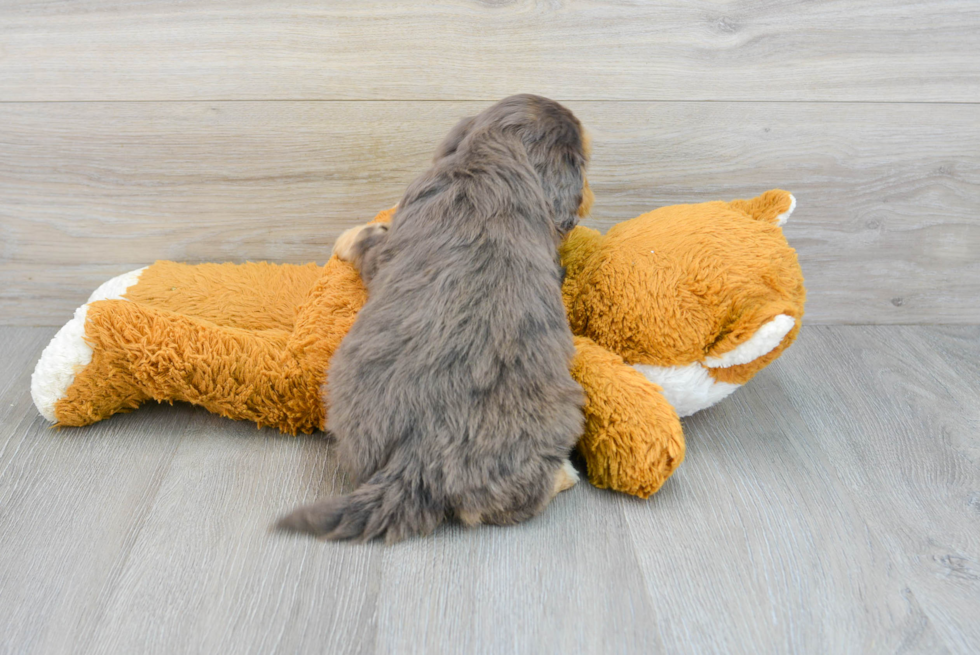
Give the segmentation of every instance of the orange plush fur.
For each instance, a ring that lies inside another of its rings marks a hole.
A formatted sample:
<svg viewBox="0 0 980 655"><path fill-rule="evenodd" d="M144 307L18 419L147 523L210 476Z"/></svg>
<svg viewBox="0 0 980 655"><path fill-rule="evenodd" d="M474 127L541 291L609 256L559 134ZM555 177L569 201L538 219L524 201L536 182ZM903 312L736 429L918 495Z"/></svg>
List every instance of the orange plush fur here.
<svg viewBox="0 0 980 655"><path fill-rule="evenodd" d="M575 228L561 248L567 272L564 294L577 349L571 372L586 392L586 428L579 445L593 484L644 497L656 491L684 459L684 437L678 413L668 397L694 411L724 396L778 356L797 336L805 295L799 264L776 222L791 211L792 195L772 190L752 200L666 207L614 226L605 236L584 227ZM366 292L352 265L333 257L322 267L259 263L187 265L160 261L144 270L120 298L90 301L82 315L84 341L92 353L62 372L64 390L50 372L60 365L53 351L60 332L39 362L32 385L36 403L44 415L64 426L85 426L148 400L192 402L227 417L275 427L290 434L321 429L325 420L320 391L331 357L365 301ZM43 400L53 387L56 401ZM374 220L389 220L391 209Z"/></svg>

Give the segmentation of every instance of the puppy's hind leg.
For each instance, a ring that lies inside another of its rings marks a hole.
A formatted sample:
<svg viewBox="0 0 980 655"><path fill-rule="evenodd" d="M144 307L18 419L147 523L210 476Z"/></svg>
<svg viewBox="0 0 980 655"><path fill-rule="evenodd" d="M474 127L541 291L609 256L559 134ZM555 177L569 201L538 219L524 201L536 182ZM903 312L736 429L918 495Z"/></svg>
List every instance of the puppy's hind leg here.
<svg viewBox="0 0 980 655"><path fill-rule="evenodd" d="M529 519L540 512L561 492L571 488L579 481L579 474L570 461L566 459L553 475L549 485L542 487L539 492L528 496L513 495L505 500L499 499L482 498L480 502L475 503L471 502L468 507L457 507L455 511L456 518L469 527L474 527L481 524L510 525Z"/></svg>
<svg viewBox="0 0 980 655"><path fill-rule="evenodd" d="M553 493L552 491L552 499L559 493L569 489L575 485L579 480L579 475L575 467L571 464L570 460L566 459L556 473L554 479Z"/></svg>

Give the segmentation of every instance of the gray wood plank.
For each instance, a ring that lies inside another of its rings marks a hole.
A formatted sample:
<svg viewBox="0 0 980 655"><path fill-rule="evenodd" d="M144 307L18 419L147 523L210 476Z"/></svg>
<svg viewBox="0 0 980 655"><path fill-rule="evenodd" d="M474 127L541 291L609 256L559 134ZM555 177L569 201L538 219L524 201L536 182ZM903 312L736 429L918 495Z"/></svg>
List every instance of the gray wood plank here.
<svg viewBox="0 0 980 655"><path fill-rule="evenodd" d="M949 368L948 372L953 373L961 383L972 389L980 398L980 357L976 357L980 341L980 326L932 326L926 331L910 331L925 342L927 348L940 356ZM974 433L980 435L980 425ZM978 418L974 413L973 418Z"/></svg>
<svg viewBox="0 0 980 655"><path fill-rule="evenodd" d="M155 506L134 547L108 610L88 646L95 652L215 652L368 652L391 653L508 652L516 643L536 651L601 652L604 646L615 646L611 652L647 652L656 644L647 621L636 621L637 616L652 618L645 591L632 574L637 569L615 497L585 488L564 496L540 519L513 529L468 530L453 525L430 538L392 546L327 544L299 536L267 534L267 527L279 514L298 503L341 490L325 443L317 439L280 437L216 418L197 422L187 431Z"/></svg>
<svg viewBox="0 0 980 655"><path fill-rule="evenodd" d="M662 623L672 620L671 612L654 604L640 576L636 548L646 546L632 544L617 494L600 491L583 482L556 498L543 514L528 523L505 528L449 528L430 540L412 540L386 552L377 612L377 653L666 653L658 633Z"/></svg>
<svg viewBox="0 0 980 655"><path fill-rule="evenodd" d="M30 405L24 417L14 421L16 432L0 455L0 630L3 648L15 652L71 652L94 629L140 530L192 410L187 407L153 407L83 430L52 431Z"/></svg>
<svg viewBox="0 0 980 655"><path fill-rule="evenodd" d="M0 327L0 472L9 457L9 453L20 445L22 432L38 417L30 393L30 376L43 348L54 334L55 330L49 328Z"/></svg>
<svg viewBox="0 0 980 655"><path fill-rule="evenodd" d="M980 607L980 429L980 328L967 327L805 327L797 344L730 399L687 420L688 459L662 491L647 502L597 490L584 483L562 495L537 519L513 528L443 528L432 537L389 546L333 544L267 531L274 518L297 503L347 489L324 439L284 437L179 405L147 407L89 428L57 432L46 429L25 398L30 370L51 329L0 329L0 426L7 445L0 454L0 650L15 652L428 652L736 653L837 652L970 653L978 650Z"/></svg>
<svg viewBox="0 0 980 655"><path fill-rule="evenodd" d="M977 501L980 484L980 415L975 361L980 358L980 341L975 328L892 328L866 327L847 330L820 328L809 330L804 342L789 351L794 389L787 399L812 427L842 486L850 490L874 535L893 554L895 568L907 581L920 606L951 648L964 653L980 651L980 513ZM934 348L937 341L960 350L965 360L952 364Z"/></svg>
<svg viewBox="0 0 980 655"><path fill-rule="evenodd" d="M367 103L0 103L0 324L59 325L105 279L160 258L190 261L322 261L338 233L396 202L407 183L425 167L434 145L459 117L486 107L486 103ZM750 196L778 185L796 193L800 206L785 231L800 256L809 287L808 320L813 323L967 323L980 321L980 227L977 201L980 191L980 105L769 103L717 103L571 102L594 136L594 164L589 175L598 196L591 225L600 229L665 204Z"/></svg>
<svg viewBox="0 0 980 655"><path fill-rule="evenodd" d="M232 652L237 653L297 652L351 653L372 651L373 621L384 545L327 544L313 539L269 533L274 519L295 505L335 491L335 467L323 438L285 436L215 416L201 415L189 426L154 506L136 541L96 630L84 644L85 652L116 653Z"/></svg>
<svg viewBox="0 0 980 655"><path fill-rule="evenodd" d="M23 327L0 327L0 431L7 427L11 416L21 409L14 410L26 395L29 400L29 385L30 375L42 349L54 334L55 329L42 329ZM5 441L4 437L0 437L0 444Z"/></svg>
<svg viewBox="0 0 980 655"><path fill-rule="evenodd" d="M728 400L685 421L688 448L685 463L650 503L621 498L653 604L671 615L658 626L667 652L740 653L947 652L947 644L891 562L896 554L872 532L862 511L862 501L836 480L834 463L820 453L821 439L788 401L798 376L806 372L782 363L794 349L808 349L806 338ZM832 378L819 380L828 395L836 392Z"/></svg>
<svg viewBox="0 0 980 655"><path fill-rule="evenodd" d="M41 351L53 334L52 328L0 328L0 652L71 652L78 638L90 631L123 564L180 438L180 433L190 418L190 407L152 407L85 429L52 430L36 411L30 396L30 375Z"/></svg>
<svg viewBox="0 0 980 655"><path fill-rule="evenodd" d="M836 100L977 102L980 98L978 70L980 11L972 0L836 0L818 3L720 2L485 2L395 3L355 0L329 2L254 0L247 3L224 0L180 5L160 0L133 2L82 1L55 5L37 0L0 4L4 62L0 69L0 99L14 100L361 99L494 99L527 90L565 99L666 100Z"/></svg>

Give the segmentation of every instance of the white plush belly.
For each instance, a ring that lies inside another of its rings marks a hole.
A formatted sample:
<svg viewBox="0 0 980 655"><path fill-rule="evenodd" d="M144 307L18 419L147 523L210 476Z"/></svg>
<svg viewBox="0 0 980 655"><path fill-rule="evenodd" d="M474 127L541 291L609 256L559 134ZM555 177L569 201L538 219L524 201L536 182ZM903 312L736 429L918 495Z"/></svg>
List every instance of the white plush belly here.
<svg viewBox="0 0 980 655"><path fill-rule="evenodd" d="M717 381L709 375L708 370L699 363L696 362L686 366L665 367L637 364L632 366L640 372L650 381L662 387L664 396L673 407L680 417L688 416L719 402L728 396L741 385Z"/></svg>
<svg viewBox="0 0 980 655"><path fill-rule="evenodd" d="M748 363L770 352L778 346L795 325L796 321L792 316L780 314L760 327L749 339L734 349L717 357L708 357L703 364L696 362L686 366L665 367L637 364L633 366L649 380L663 388L663 394L672 405L679 416L687 416L718 403L741 385L717 381L708 374L708 368L725 368Z"/></svg>

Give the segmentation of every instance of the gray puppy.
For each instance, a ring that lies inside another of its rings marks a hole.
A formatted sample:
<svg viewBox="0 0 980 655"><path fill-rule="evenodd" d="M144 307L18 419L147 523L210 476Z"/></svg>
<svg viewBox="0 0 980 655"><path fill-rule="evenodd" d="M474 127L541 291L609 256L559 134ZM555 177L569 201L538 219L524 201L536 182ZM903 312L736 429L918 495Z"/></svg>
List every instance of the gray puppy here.
<svg viewBox="0 0 980 655"><path fill-rule="evenodd" d="M341 460L360 485L351 495L329 498L299 509L278 522L281 528L320 534L333 539L385 539L390 542L431 531L448 516L469 524L513 524L538 514L558 492L578 479L567 459L583 427L583 393L568 371L574 347L562 299L557 244L587 210L592 198L584 176L589 151L579 120L561 104L539 96L519 95L505 99L475 117L461 120L438 149L432 168L408 187L388 228L374 225L341 239L336 253L355 262L368 286L369 298L331 361L325 392L329 431L336 437Z"/></svg>

